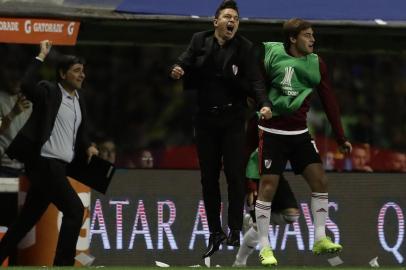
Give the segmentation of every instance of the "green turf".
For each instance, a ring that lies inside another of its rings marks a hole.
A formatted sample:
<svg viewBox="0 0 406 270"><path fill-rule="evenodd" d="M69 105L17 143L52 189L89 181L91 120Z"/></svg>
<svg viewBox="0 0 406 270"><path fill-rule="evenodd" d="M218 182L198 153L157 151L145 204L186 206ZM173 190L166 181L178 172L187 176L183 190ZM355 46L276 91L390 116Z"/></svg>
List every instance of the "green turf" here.
<svg viewBox="0 0 406 270"><path fill-rule="evenodd" d="M92 267L82 267L78 268L68 267L8 267L8 269L13 270L36 270L40 269L42 270L51 269L55 270L74 269L83 270L87 269L92 270L96 269L105 270L155 270L162 269L159 267L136 267L138 266L130 267L126 266L118 267L120 266L110 267L100 267L94 266ZM374 268L370 267L285 267L287 266L281 267L273 267L269 268L261 267L234 268L233 268L228 266L226 267L220 267L221 269L226 270L233 270L242 269L257 270L255 269L262 270L272 269L279 270L330 270L335 269L350 270L370 270ZM380 267L376 270L406 270L406 267ZM192 267L170 267L168 268L179 270L188 270L195 269ZM199 270L204 267L198 267Z"/></svg>

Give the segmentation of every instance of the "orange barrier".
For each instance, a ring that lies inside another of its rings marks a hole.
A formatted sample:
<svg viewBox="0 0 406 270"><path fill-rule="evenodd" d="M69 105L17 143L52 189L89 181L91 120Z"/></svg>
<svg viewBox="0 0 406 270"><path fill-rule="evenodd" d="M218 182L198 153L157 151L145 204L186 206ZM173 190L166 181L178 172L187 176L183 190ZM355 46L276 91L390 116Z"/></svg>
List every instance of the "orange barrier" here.
<svg viewBox="0 0 406 270"><path fill-rule="evenodd" d="M6 232L7 231L7 227L1 226L0 227L0 241ZM8 265L8 257L3 263L1 266L3 267L7 267Z"/></svg>
<svg viewBox="0 0 406 270"><path fill-rule="evenodd" d="M62 218L62 213L58 211L52 203L36 225L19 244L17 261L18 265L41 266L52 266L60 227ZM83 204L85 207L84 220L77 244L77 254L82 253L89 254L90 208L90 188L80 183L73 179L69 179L72 186L78 194L81 199ZM25 199L26 192L29 186L29 180L23 175L20 179L19 206L22 206ZM82 266L79 262L75 261L75 266Z"/></svg>
<svg viewBox="0 0 406 270"><path fill-rule="evenodd" d="M80 25L80 21L68 21L51 19L31 18L0 18L0 42L9 43L34 44L39 44L40 41L46 39L52 40L54 45L75 45L76 43Z"/></svg>

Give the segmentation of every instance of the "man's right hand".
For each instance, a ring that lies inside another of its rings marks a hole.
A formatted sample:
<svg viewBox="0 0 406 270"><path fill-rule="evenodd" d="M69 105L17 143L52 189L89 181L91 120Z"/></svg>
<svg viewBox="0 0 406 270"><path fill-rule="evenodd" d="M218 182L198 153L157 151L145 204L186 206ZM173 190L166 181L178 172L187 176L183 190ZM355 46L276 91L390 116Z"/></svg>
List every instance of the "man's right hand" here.
<svg viewBox="0 0 406 270"><path fill-rule="evenodd" d="M40 42L40 52L38 56L43 62L49 53L51 49L52 45L52 41L46 40L44 40Z"/></svg>
<svg viewBox="0 0 406 270"><path fill-rule="evenodd" d="M261 118L262 119L268 120L272 118L272 111L270 107L265 106L261 108L259 114L260 112Z"/></svg>
<svg viewBox="0 0 406 270"><path fill-rule="evenodd" d="M19 94L17 102L16 101L14 108L13 106L12 112L16 115L18 115L29 108L30 107L30 103L26 98L26 97L20 94Z"/></svg>
<svg viewBox="0 0 406 270"><path fill-rule="evenodd" d="M176 80L181 78L184 74L185 73L183 69L179 65L175 65L172 69L170 74L171 78L176 79Z"/></svg>

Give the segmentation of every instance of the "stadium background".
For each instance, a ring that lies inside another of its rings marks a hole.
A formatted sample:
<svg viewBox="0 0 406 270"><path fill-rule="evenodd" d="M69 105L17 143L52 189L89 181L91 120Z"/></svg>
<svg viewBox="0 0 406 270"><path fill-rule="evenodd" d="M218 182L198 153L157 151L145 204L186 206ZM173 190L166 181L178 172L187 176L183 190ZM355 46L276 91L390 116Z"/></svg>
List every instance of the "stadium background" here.
<svg viewBox="0 0 406 270"><path fill-rule="evenodd" d="M207 1L206 5L177 0L169 7L166 1L84 1L74 0L6 1L1 1L0 17L30 17L76 20L81 22L77 45L73 47L56 46L49 58L50 65L43 68L42 75L46 78L54 78L52 64L58 53L72 53L84 56L87 60L87 78L85 84L93 137L101 140L109 138L115 143L117 154L116 162L121 169L115 178L111 189L105 198L93 193L92 210L98 199L103 208L111 246L110 250L104 248L97 233L92 236L91 252L96 256L96 264L130 264L151 265L155 257L179 265L187 262L180 254L187 254L188 263L195 264L203 247L202 236L197 236L193 252L187 249L200 196L200 186L197 169L197 160L193 143L192 115L195 108L193 91L183 91L181 83L171 81L167 76L168 68L190 40L192 33L211 28L210 17L218 1ZM368 2L368 7L347 1L325 4L321 1L314 1L313 5L291 0L274 2L271 7L267 1L240 1L242 20L239 32L254 41L281 40L280 30L283 19L293 16L300 16L314 21L318 51L326 61L341 108L345 128L350 140L365 151L365 165L374 171L391 173L331 173L331 199L340 208L331 215L339 227L341 240L347 249L343 254L343 260L350 265L364 265L371 257L379 256L387 266L404 263L384 246L379 238L379 213L386 204L390 202L384 222L385 240L389 247L398 246L399 254L406 256L404 240L405 174L392 173L406 171L406 130L404 105L406 101L406 17L401 11L405 8L402 1L387 1L384 6L379 0ZM309 120L328 171L363 171L354 167L352 159L338 155L329 126L322 114L322 107L316 100ZM171 250L163 233L163 249L157 249L157 201L173 200L177 208L177 218L172 227L180 250ZM287 264L326 264L326 259L316 259L309 254L308 229L303 215L299 223L305 248L298 251L293 235L288 237L287 251L280 251L280 238L276 249L279 258ZM5 70L14 70L20 74L37 50L37 46L1 43L0 51L3 58L0 65L3 75ZM153 250L148 250L142 235L135 236L133 249L128 249L139 199L144 201L150 225ZM116 208L110 203L125 198L129 200L129 205L124 208L123 249L117 249L115 225ZM308 191L299 179L291 179L301 203L308 203ZM231 264L233 251L224 251L214 258L221 264ZM2 212L3 225L8 225L16 210L9 207ZM400 153L400 166L392 165L393 153ZM15 195L1 194L2 199L8 202L15 200ZM93 220L94 230L100 230L98 220ZM360 250L355 257L349 252Z"/></svg>

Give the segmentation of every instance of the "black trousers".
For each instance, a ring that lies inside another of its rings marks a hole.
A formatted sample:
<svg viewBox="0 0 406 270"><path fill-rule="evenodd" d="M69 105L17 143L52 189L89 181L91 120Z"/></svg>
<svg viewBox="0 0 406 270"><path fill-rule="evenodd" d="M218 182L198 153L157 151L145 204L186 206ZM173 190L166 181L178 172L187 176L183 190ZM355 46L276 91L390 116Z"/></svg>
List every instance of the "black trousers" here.
<svg viewBox="0 0 406 270"><path fill-rule="evenodd" d="M222 230L220 217L221 197L219 179L221 169L223 164L228 186L228 225L231 230L241 230L242 226L245 189L244 182L245 181L244 174L245 170L244 157L245 132L244 127L244 119L243 112L235 112L231 110L214 114L202 114L197 116L196 131L196 138L197 148L201 172L201 181L205 206L210 232L218 232Z"/></svg>
<svg viewBox="0 0 406 270"><path fill-rule="evenodd" d="M64 214L63 215L54 261L54 265L63 266L72 266L74 263L74 259L76 251L76 245L82 224L84 209L83 204L66 177L66 163L62 162L58 160L40 157L39 159L31 164L26 164L26 172L30 182L30 187L27 193L26 200L16 221L7 231L0 243L0 262L3 262L21 240L31 229L36 224L48 207L51 202Z"/></svg>

